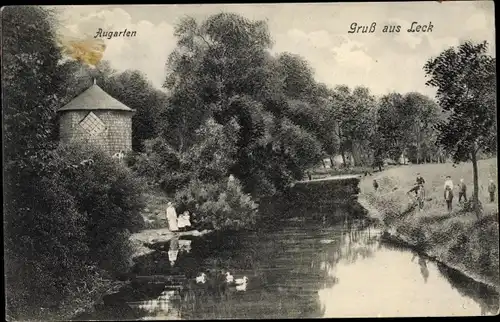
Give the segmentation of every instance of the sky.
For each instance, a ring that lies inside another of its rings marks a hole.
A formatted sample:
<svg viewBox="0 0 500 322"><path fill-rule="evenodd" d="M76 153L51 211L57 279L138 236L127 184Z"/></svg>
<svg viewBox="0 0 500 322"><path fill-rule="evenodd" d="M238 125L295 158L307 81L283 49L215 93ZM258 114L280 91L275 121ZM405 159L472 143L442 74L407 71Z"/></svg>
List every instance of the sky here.
<svg viewBox="0 0 500 322"><path fill-rule="evenodd" d="M58 31L61 35L82 39L95 36L99 27L106 31L136 31L136 36L105 39L106 48L102 59L109 61L112 67L119 71L134 69L142 71L155 86L160 88L165 78L165 62L177 43L173 31L180 18L187 15L202 20L213 14L221 12L234 12L253 20L266 20L274 42L272 53L289 52L300 55L308 60L315 73L316 80L332 87L343 84L353 87L366 85L375 95L382 95L393 91L404 93L414 91L434 96L435 90L426 86L423 66L429 58L437 56L443 50L467 40L490 42L490 55L495 55L494 1L428 1L424 2L369 3L259 4L146 5L99 6L58 6L61 24ZM359 25L371 25L374 21L377 25L374 33L348 33L353 22ZM414 21L422 25L433 24L432 32L406 32ZM384 25L401 25L400 33L382 33Z"/></svg>

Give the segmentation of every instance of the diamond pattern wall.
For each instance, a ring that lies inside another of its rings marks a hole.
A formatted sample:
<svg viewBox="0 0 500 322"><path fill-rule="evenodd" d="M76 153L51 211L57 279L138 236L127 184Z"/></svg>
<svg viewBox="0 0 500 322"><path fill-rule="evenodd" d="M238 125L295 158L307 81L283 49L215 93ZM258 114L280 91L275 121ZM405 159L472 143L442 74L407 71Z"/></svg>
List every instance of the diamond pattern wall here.
<svg viewBox="0 0 500 322"><path fill-rule="evenodd" d="M85 118L80 122L80 126L82 126L90 135L95 136L99 135L101 133L106 129L106 125L92 112L89 112Z"/></svg>

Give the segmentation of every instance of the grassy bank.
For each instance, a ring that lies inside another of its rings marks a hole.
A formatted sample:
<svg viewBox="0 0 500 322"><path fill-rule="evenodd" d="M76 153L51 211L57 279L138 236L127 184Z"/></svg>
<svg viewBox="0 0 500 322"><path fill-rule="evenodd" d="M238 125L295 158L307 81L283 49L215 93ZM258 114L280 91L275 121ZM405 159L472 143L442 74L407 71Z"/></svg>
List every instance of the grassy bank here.
<svg viewBox="0 0 500 322"><path fill-rule="evenodd" d="M483 205L483 212L479 220L474 213L466 211L458 201L458 195L456 187L452 213L448 212L443 197L443 186L446 175L450 175L456 185L462 177L467 185L469 198L473 189L472 165L467 162L454 167L450 164L433 164L404 166L387 170L362 179L360 183L360 203L365 206L372 216L380 220L392 236L404 241L420 251L451 267L456 269L477 280L500 289L499 264L499 243L498 204L489 202L487 187L489 179L497 179L497 158L479 161L479 198ZM412 200L408 197L407 192L414 184L418 171L426 181L426 199L422 213L414 209ZM379 189L375 192L372 183L374 178L379 182Z"/></svg>

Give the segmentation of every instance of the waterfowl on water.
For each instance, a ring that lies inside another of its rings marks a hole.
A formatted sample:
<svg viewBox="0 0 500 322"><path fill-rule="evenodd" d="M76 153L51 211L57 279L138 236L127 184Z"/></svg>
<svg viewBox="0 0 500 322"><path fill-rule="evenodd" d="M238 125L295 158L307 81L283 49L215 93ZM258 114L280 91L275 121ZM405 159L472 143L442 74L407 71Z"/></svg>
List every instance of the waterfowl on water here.
<svg viewBox="0 0 500 322"><path fill-rule="evenodd" d="M206 275L205 273L201 273L201 275L197 276L196 279L196 283L201 284L199 283L203 284L206 283L207 279L206 280Z"/></svg>
<svg viewBox="0 0 500 322"><path fill-rule="evenodd" d="M243 278L239 278L234 280L236 285L242 285L247 283L248 281L248 279L245 275Z"/></svg>
<svg viewBox="0 0 500 322"><path fill-rule="evenodd" d="M235 280L236 286L236 291L246 291L247 287L248 278L245 275L243 278L237 279Z"/></svg>
<svg viewBox="0 0 500 322"><path fill-rule="evenodd" d="M225 273L226 277L226 282L229 283L233 283L234 281L234 276L232 276L230 272L227 272Z"/></svg>
<svg viewBox="0 0 500 322"><path fill-rule="evenodd" d="M236 290L239 291L246 291L247 285L245 282L244 284L238 285L236 285Z"/></svg>

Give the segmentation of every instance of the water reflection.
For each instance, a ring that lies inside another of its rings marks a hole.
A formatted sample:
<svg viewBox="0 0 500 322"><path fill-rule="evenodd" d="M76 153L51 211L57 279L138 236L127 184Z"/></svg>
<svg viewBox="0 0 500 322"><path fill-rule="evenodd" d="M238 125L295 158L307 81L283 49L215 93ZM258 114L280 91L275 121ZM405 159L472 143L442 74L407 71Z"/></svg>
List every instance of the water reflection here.
<svg viewBox="0 0 500 322"><path fill-rule="evenodd" d="M374 256L359 259L354 264L347 259L338 262L335 268L335 274L339 281L334 287L325 287L319 291L320 300L325 310L323 317L371 317L438 316L468 316L485 314L485 308L476 297L466 296L456 291L448 279L444 278L437 265L418 255L396 247L391 247L384 245L380 248L374 245L377 250ZM367 299L361 302L358 299ZM376 244L382 245L377 240Z"/></svg>
<svg viewBox="0 0 500 322"><path fill-rule="evenodd" d="M191 240L177 238L160 246L158 250L141 258L134 269L136 276L178 276L172 280L158 279L164 288L140 281L123 295L136 314L154 319L290 318L400 316L480 315L498 311L498 293L488 293L469 281L455 282L456 278L435 263L405 249L386 245L380 242L380 232L369 226L362 220L349 220L325 224L321 221L308 220L290 220L252 232L215 234ZM244 292L239 292L236 287L227 285L225 276L228 271L236 278L248 276L248 284ZM203 272L207 275L207 283L196 284L196 277Z"/></svg>
<svg viewBox="0 0 500 322"><path fill-rule="evenodd" d="M145 301L130 302L128 303L131 308L144 312L146 316L143 319L149 320L154 319L158 319L162 320L167 319L171 320L172 319L177 320L181 318L180 312L175 302L180 302L180 296L178 291L174 290L164 290L157 298Z"/></svg>
<svg viewBox="0 0 500 322"><path fill-rule="evenodd" d="M415 258L418 257L418 264L420 267L420 272L422 276L425 283L427 283L427 282L429 275L429 271L427 267L427 259L422 256L420 256L415 252L413 252L413 256L411 261L414 262Z"/></svg>
<svg viewBox="0 0 500 322"><path fill-rule="evenodd" d="M465 297L473 298L478 304L481 310L481 315L491 315L498 314L500 307L500 294L499 294L489 287L483 284L478 283L454 270L441 264L437 264L438 269L442 276L446 278L452 287Z"/></svg>
<svg viewBox="0 0 500 322"><path fill-rule="evenodd" d="M171 266L174 266L175 262L177 259L178 254L179 250L179 242L178 237L173 237L175 238L171 239L168 254L169 261Z"/></svg>

